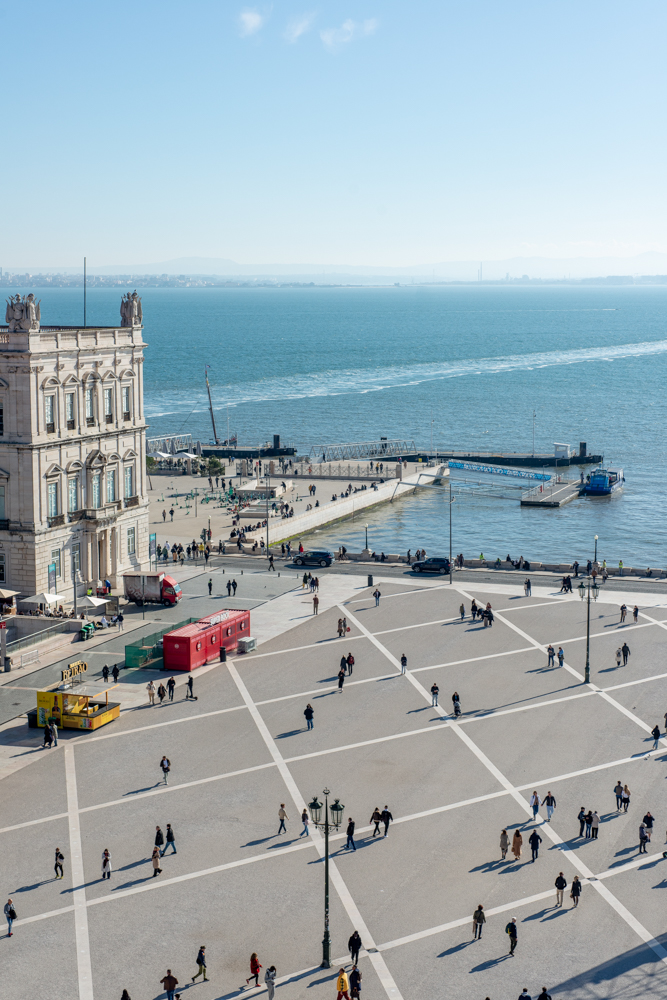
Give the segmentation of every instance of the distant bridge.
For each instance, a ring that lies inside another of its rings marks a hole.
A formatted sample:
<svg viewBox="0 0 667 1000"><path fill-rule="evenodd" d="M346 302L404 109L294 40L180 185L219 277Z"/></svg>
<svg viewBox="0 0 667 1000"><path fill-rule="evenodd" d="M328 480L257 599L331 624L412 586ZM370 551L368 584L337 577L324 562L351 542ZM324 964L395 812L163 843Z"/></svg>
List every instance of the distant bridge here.
<svg viewBox="0 0 667 1000"><path fill-rule="evenodd" d="M310 459L325 462L335 462L355 460L384 460L418 454L414 440L389 440L384 437L379 440L366 442L326 445L311 448Z"/></svg>

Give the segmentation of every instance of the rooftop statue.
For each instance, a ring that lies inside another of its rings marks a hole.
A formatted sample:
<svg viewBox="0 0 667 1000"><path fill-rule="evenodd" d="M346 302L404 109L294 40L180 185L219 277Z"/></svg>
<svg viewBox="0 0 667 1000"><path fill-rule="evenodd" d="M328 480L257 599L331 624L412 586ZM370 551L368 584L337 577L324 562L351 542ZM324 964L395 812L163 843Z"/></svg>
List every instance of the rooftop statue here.
<svg viewBox="0 0 667 1000"><path fill-rule="evenodd" d="M40 301L35 302L34 293L22 297L18 294L10 297L7 301L6 318L10 333L18 331L31 332L38 331L40 327L41 314L40 309Z"/></svg>
<svg viewBox="0 0 667 1000"><path fill-rule="evenodd" d="M121 327L128 327L141 326L143 317L141 300L136 291L123 296L120 307L121 323Z"/></svg>

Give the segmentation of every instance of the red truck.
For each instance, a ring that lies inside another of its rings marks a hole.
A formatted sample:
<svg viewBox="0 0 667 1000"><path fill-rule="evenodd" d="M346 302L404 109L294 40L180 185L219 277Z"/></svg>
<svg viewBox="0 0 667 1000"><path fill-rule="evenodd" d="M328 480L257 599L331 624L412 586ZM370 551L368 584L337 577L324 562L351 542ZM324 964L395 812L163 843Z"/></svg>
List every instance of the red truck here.
<svg viewBox="0 0 667 1000"><path fill-rule="evenodd" d="M181 600L182 596L180 585L170 576L159 572L149 573L128 573L123 576L125 597L139 606L145 603L161 603L165 606L172 606Z"/></svg>

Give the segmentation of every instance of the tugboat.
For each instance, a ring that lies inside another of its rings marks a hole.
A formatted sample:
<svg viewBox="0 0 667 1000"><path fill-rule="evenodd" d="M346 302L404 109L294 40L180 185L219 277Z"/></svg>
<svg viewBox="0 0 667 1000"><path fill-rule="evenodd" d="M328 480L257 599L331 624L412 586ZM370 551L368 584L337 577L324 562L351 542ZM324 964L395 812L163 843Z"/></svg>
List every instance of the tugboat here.
<svg viewBox="0 0 667 1000"><path fill-rule="evenodd" d="M623 469L610 469L597 468L588 475L585 482L580 490L580 494L586 496L607 496L623 488L625 481Z"/></svg>

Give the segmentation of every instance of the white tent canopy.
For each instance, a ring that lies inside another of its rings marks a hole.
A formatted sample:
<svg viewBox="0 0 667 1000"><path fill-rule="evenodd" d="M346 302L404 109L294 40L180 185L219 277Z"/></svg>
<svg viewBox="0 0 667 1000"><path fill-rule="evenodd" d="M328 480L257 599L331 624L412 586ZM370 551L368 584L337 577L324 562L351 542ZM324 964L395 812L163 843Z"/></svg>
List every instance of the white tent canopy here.
<svg viewBox="0 0 667 1000"><path fill-rule="evenodd" d="M18 599L23 603L34 604L44 604L49 605L60 602L63 603L71 603L72 600L62 595L42 593Z"/></svg>
<svg viewBox="0 0 667 1000"><path fill-rule="evenodd" d="M77 599L77 607L90 607L94 608L106 605L107 601L106 599L98 598L87 595Z"/></svg>

